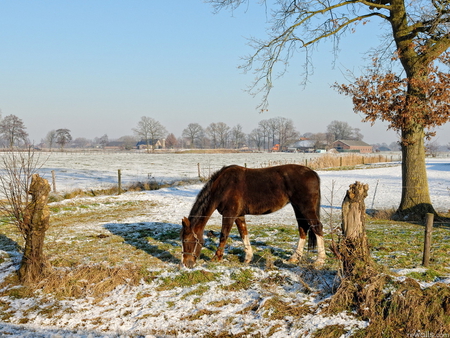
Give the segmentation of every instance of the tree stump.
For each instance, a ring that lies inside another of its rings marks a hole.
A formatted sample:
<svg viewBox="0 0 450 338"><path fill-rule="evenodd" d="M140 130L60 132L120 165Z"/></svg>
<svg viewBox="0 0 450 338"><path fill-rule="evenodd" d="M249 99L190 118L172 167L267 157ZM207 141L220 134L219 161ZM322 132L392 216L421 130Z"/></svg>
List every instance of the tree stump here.
<svg viewBox="0 0 450 338"><path fill-rule="evenodd" d="M342 227L343 237L339 245L339 253L343 262L344 276L352 276L356 265L361 263L366 264L370 260L370 256L367 239L365 231L365 204L364 199L367 197L368 185L357 182L350 185L342 204Z"/></svg>
<svg viewBox="0 0 450 338"><path fill-rule="evenodd" d="M47 180L42 178L37 174L33 174L29 191L28 192L32 196L31 201L25 208L23 216L23 222L22 227L25 239L25 246L22 261L18 273L20 279L22 283L34 283L51 269L51 267L43 253L45 233L49 226L49 220L50 214L48 206L48 196L50 192L50 186Z"/></svg>

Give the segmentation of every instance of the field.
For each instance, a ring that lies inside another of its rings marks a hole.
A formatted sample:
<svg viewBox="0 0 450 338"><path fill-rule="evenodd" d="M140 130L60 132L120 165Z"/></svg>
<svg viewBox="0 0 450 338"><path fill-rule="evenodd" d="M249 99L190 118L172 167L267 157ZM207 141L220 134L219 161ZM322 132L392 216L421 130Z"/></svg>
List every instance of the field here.
<svg viewBox="0 0 450 338"><path fill-rule="evenodd" d="M51 203L51 226L46 237L46 251L55 272L34 289L19 286L13 274L21 258L18 248L23 241L11 225L0 225L0 336L11 337L270 337L322 337L363 336L369 322L350 312L327 313L326 309L339 281L339 264L328 250L326 265L320 269L313 268L311 262L316 253L306 253L306 259L297 265L287 263L298 236L292 211L289 206L274 214L248 218L250 237L255 254L254 260L249 266L242 263L244 250L236 229L229 240L224 261L219 263L210 260L218 243L220 217L216 213L208 223L206 240L200 261L192 271L180 267L181 246L179 235L181 217L187 215L202 184L198 179L198 163L203 177L225 165L233 163L255 167L281 163L301 163L306 159L298 154L95 154L65 154L53 153L45 162L40 172L51 179L50 171L55 170L58 196L77 188L88 192L84 195ZM395 279L414 278L425 288L438 283L450 283L450 228L448 223L437 224L433 234L432 262L427 269L420 266L423 243L423 225L375 219L368 216L367 229L373 258L388 268ZM370 188L366 203L368 209L391 209L399 203L401 190L400 167L395 162L387 166L364 166L351 170L319 170L322 183L322 220L325 226L327 247L334 241L338 241L340 205L347 186L357 180L369 184ZM427 166L433 203L440 212L446 213L450 207L450 158L429 159ZM149 180L168 186L158 190L129 192L119 195L88 194L116 184L118 168L122 170L125 185ZM412 335L418 332L403 332Z"/></svg>

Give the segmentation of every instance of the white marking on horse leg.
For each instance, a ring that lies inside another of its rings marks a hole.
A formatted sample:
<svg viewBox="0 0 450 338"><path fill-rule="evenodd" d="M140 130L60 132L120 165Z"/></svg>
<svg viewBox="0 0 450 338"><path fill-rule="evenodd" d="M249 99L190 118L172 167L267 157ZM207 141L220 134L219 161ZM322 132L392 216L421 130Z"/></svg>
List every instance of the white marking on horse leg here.
<svg viewBox="0 0 450 338"><path fill-rule="evenodd" d="M317 265L322 265L325 263L325 259L326 257L324 241L323 236L317 235L316 236L317 240L317 244L318 254L317 259L315 263Z"/></svg>
<svg viewBox="0 0 450 338"><path fill-rule="evenodd" d="M302 238L300 237L298 241L297 247L289 260L289 262L296 262L303 257L303 250L306 242L306 238Z"/></svg>
<svg viewBox="0 0 450 338"><path fill-rule="evenodd" d="M249 263L252 261L253 257L253 253L251 245L249 240L249 236L248 235L244 235L242 239L244 246L245 255L245 259L244 261L245 263Z"/></svg>

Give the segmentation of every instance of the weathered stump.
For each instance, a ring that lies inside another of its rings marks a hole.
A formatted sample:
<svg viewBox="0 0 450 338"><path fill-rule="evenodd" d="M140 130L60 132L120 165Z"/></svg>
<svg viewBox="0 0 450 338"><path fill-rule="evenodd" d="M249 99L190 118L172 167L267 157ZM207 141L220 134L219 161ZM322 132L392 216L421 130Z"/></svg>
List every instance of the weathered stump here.
<svg viewBox="0 0 450 338"><path fill-rule="evenodd" d="M365 228L365 204L364 199L367 197L368 185L357 182L350 185L342 204L342 227L343 237L339 245L339 251L343 264L343 271L345 276L349 276L352 275L356 264L363 262L367 262L370 258L370 256Z"/></svg>
<svg viewBox="0 0 450 338"><path fill-rule="evenodd" d="M45 233L49 226L49 219L50 215L47 203L50 190L50 186L47 180L42 178L37 174L33 174L30 188L28 193L32 196L31 202L25 207L23 218L23 223L21 226L25 239L25 246L22 261L18 272L21 283L31 283L35 282L51 269L51 267L46 258L43 252Z"/></svg>

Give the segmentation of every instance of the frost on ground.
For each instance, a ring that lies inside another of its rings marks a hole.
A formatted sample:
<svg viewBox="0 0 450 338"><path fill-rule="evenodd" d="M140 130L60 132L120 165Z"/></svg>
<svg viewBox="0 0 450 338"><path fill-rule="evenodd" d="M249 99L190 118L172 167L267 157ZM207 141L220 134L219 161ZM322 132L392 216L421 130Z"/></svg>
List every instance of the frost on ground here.
<svg viewBox="0 0 450 338"><path fill-rule="evenodd" d="M297 266L285 263L297 239L293 212L289 206L272 215L248 217L249 230L256 261L246 266L239 260L243 254L241 242L236 232L230 237L224 263L214 263L210 261L218 241L217 237L205 237L203 256L196 268L190 271L179 267L181 244L178 236L181 218L187 215L202 184L185 186L176 186L155 191L127 193L119 196L84 197L52 204L54 219L79 216L76 220L49 233L47 240L50 257L56 262L59 255L66 257L84 252L83 263L93 265L106 264L113 260L114 250L118 252L114 262L142 263L146 277L136 284L126 280L101 297L88 294L84 297L56 297L38 290L31 296L23 297L10 291L6 294L7 285L0 289L0 337L7 337L203 337L219 336L276 337L310 337L326 327L338 327L348 336L367 326L367 322L359 320L347 313L326 316L323 311L336 286L337 274L332 262L322 270L312 269L307 261ZM43 168L44 173L58 168L57 179L59 189L72 189L82 182L82 188L113 183L116 169L126 164L133 167L137 177L146 177L141 166L148 165L152 179L169 180L195 177L198 163L202 160L215 170L226 164L236 163L257 166L269 161L246 154L238 158L226 155L197 158L186 156L167 158L144 154L147 163L134 163L110 157L95 163L94 159L74 154L60 160L53 159L49 166ZM322 189L322 215L338 209L347 188L357 180L369 184L371 193L366 200L367 208L391 208L399 204L401 187L400 166L383 168L347 171L321 171ZM430 190L435 207L443 212L450 208L450 160L438 159L428 162ZM0 234L0 283L16 269L21 258L15 240ZM217 236L219 232L220 216L216 212L206 226ZM57 253L57 246L68 247L74 251ZM65 172L67 181L60 179Z"/></svg>

